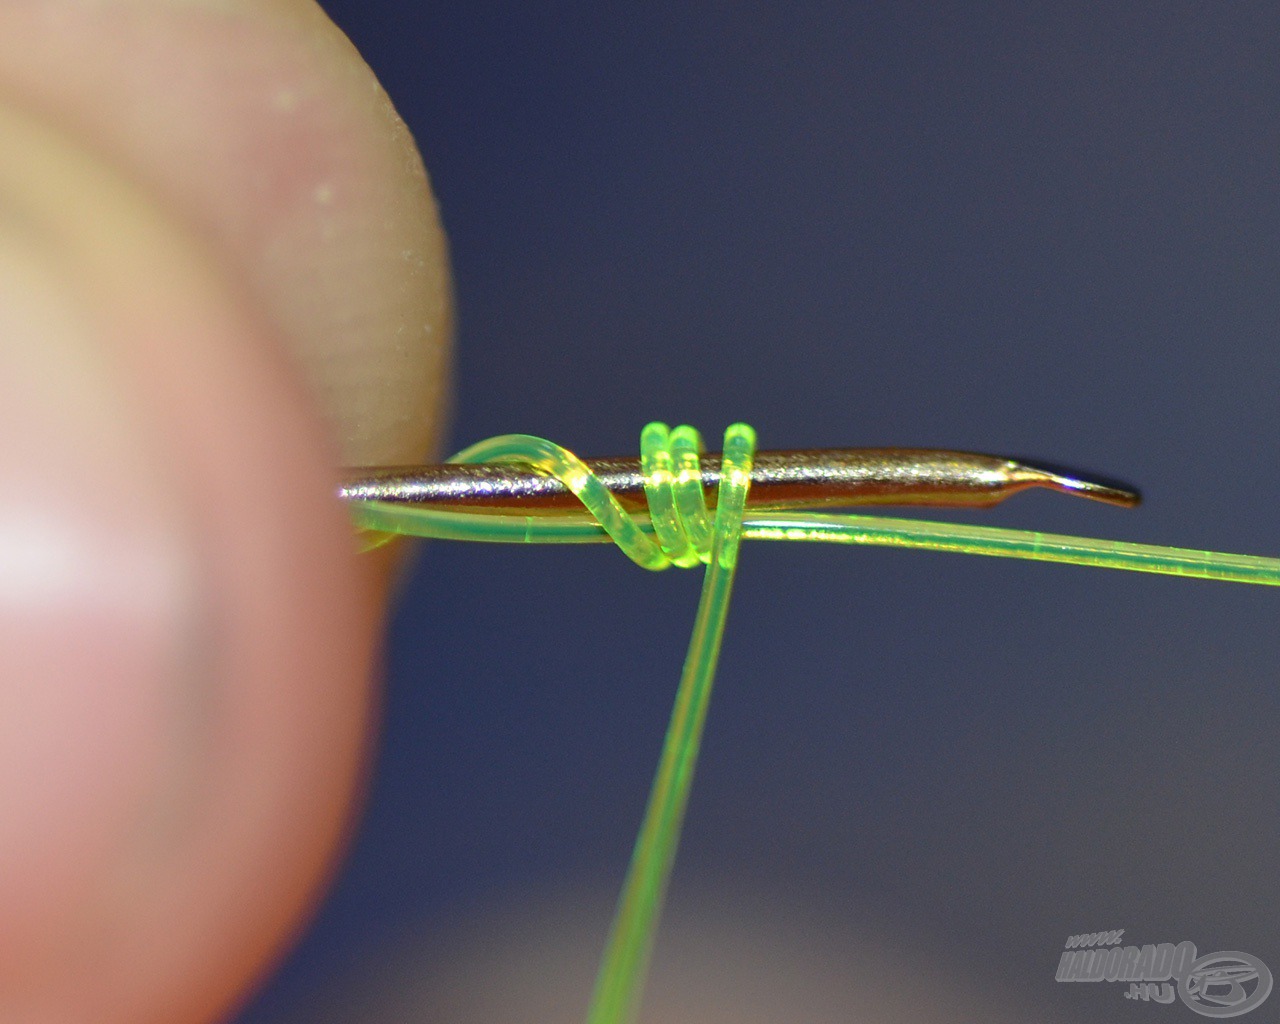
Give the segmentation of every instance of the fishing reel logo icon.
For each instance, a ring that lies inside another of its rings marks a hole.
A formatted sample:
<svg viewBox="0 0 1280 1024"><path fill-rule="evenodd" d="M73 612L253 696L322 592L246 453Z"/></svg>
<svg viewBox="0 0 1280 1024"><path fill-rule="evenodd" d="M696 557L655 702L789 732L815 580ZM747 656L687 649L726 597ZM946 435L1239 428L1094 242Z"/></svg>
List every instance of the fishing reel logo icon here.
<svg viewBox="0 0 1280 1024"><path fill-rule="evenodd" d="M1251 1011L1267 999L1273 987L1272 973L1263 962L1250 954L1237 951L1225 951L1205 955L1196 960L1179 980L1178 992L1181 1000L1194 1011L1207 1017L1224 1018L1239 1016Z"/></svg>

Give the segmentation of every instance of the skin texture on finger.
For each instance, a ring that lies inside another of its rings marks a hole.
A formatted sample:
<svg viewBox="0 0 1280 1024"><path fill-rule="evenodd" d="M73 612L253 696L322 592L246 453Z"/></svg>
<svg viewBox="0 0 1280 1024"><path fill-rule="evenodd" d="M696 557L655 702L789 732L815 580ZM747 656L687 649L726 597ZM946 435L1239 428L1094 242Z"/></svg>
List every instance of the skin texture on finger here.
<svg viewBox="0 0 1280 1024"><path fill-rule="evenodd" d="M37 1024L211 1021L224 1015L297 927L346 829L367 731L377 603L370 567L355 556L349 523L332 498L332 446L267 319L214 251L113 167L26 111L0 106L0 632L0 1020Z"/></svg>
<svg viewBox="0 0 1280 1024"><path fill-rule="evenodd" d="M342 462L348 465L413 464L436 450L445 406L452 308L445 242L418 151L382 88L346 38L311 0L8 0L0 6L0 97L8 95L99 150L205 236L273 322L330 424Z"/></svg>
<svg viewBox="0 0 1280 1024"><path fill-rule="evenodd" d="M331 500L332 465L416 462L435 448L444 405L452 310L444 239L417 149L369 69L314 3L256 0L12 0L0 5L0 107L11 108L0 136L0 296L12 310L0 327L1 374L20 395L28 377L52 382L49 410L9 399L0 468L0 553L10 584L0 611L0 967L0 1020L185 1022L217 1018L266 967L313 898L346 824L367 731L373 634L394 546L352 562L347 521ZM32 486L50 464L69 466L33 505Z"/></svg>

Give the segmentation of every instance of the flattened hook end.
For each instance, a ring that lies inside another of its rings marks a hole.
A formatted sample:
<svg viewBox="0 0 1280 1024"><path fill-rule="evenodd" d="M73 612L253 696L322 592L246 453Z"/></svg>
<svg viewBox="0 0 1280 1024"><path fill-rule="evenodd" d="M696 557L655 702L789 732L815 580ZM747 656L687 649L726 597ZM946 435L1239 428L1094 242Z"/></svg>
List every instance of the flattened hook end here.
<svg viewBox="0 0 1280 1024"><path fill-rule="evenodd" d="M1121 507L1132 508L1138 506L1142 500L1139 492L1129 486L1113 481L1087 477L1074 471L1042 464L1027 463L1019 460L1017 464L1019 477L1030 486L1038 486Z"/></svg>

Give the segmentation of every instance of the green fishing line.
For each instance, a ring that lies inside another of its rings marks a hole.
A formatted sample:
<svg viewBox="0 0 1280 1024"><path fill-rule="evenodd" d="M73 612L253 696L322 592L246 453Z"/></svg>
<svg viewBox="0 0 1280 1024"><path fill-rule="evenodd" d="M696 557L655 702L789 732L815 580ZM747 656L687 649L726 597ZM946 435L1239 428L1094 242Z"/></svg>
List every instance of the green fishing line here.
<svg viewBox="0 0 1280 1024"><path fill-rule="evenodd" d="M698 457L704 447L695 429L652 423L641 434L641 463L650 515L634 520L582 460L554 443L527 435L505 435L475 444L452 458L451 462L516 462L557 477L583 504L582 514L551 517L449 512L377 501L353 501L352 516L373 547L393 533L450 540L516 543L616 543L634 562L650 570L707 565L691 638L654 781L602 959L587 1018L588 1024L627 1024L635 1016L678 843L708 707L741 540L750 539L873 545L1036 560L1254 584L1280 585L1280 559L1057 535L1027 531L874 516L803 513L744 514L755 447L755 431L741 423L726 430L715 518L706 509Z"/></svg>
<svg viewBox="0 0 1280 1024"><path fill-rule="evenodd" d="M657 470L651 484L659 496L658 535L670 540L672 561L693 551L707 566L693 629L659 763L600 967L587 1019L589 1024L615 1024L633 1019L647 969L660 911L675 857L709 703L737 561L743 511L750 482L756 435L748 425L735 423L726 430L716 511L713 526L703 499L697 456L702 446L695 430L682 426L668 436L664 426L652 423L641 437L652 466L664 466L668 452L674 458L676 473Z"/></svg>
<svg viewBox="0 0 1280 1024"><path fill-rule="evenodd" d="M876 516L778 512L747 515L742 522L743 540L804 541L892 547L1052 562L1258 585L1280 585L1280 558L1106 540L1011 529ZM443 512L373 501L352 502L353 515L359 527L368 531L444 539L507 543L609 543L612 539L594 520ZM641 532L653 532L651 525L640 523Z"/></svg>

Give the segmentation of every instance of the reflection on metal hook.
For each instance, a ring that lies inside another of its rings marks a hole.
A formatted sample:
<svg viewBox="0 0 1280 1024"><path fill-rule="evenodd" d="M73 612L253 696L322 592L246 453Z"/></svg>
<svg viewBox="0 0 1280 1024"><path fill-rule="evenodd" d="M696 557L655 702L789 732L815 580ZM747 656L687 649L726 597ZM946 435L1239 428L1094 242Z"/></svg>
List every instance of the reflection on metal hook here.
<svg viewBox="0 0 1280 1024"><path fill-rule="evenodd" d="M1124 507L1137 506L1141 497L1132 489L1008 458L957 451L902 448L765 451L756 455L746 507L752 510L821 509L874 505L891 506L989 507L1027 488L1046 488ZM558 516L582 514L582 506L563 482L519 464L447 464L348 470L338 493L341 498L427 506L440 510ZM645 479L638 458L606 458L585 460L590 469L628 511L646 511ZM714 507L720 476L720 455L708 454L700 457L703 490L709 507Z"/></svg>

